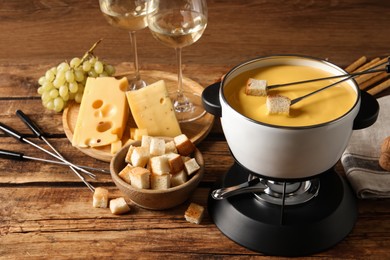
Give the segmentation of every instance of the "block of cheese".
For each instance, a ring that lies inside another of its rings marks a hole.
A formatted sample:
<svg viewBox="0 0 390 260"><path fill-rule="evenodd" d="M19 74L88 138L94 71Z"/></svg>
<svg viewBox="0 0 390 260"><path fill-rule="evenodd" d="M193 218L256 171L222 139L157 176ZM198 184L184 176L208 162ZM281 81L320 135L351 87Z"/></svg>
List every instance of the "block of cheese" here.
<svg viewBox="0 0 390 260"><path fill-rule="evenodd" d="M129 111L125 93L127 89L128 83L126 77L119 80L112 77L101 77L95 78L89 77L87 80L77 119L72 140L72 145L80 147L97 147L111 144L121 139L127 122Z"/></svg>
<svg viewBox="0 0 390 260"><path fill-rule="evenodd" d="M177 119L175 115L175 112L164 81L160 80L143 88L133 91L126 92L128 102L134 119L138 128L147 129L148 135L153 136L163 136L174 137L182 133Z"/></svg>

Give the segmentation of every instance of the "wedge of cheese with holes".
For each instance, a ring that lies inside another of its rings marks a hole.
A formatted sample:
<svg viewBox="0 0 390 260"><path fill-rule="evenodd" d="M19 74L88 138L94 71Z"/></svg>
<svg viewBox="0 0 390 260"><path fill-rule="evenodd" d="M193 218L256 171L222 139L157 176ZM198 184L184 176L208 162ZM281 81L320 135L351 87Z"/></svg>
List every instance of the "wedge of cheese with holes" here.
<svg viewBox="0 0 390 260"><path fill-rule="evenodd" d="M87 80L77 119L72 140L72 145L79 147L97 147L111 144L121 139L126 125L129 113L129 109L125 93L128 86L128 80L124 78L118 80L112 77L105 77L93 78L89 77Z"/></svg>
<svg viewBox="0 0 390 260"><path fill-rule="evenodd" d="M126 92L128 102L134 119L138 128L147 129L148 135L153 136L161 136L174 137L181 134L181 129L175 114L171 99L169 97L167 89L164 81L160 80L143 88L133 91Z"/></svg>

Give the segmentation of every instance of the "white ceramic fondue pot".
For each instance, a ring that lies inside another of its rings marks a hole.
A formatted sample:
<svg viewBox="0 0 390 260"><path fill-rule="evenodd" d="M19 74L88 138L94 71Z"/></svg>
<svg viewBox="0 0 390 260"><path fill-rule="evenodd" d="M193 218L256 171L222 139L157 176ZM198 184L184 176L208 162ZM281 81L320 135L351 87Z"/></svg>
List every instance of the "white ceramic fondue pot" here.
<svg viewBox="0 0 390 260"><path fill-rule="evenodd" d="M321 173L329 169L335 165L341 156L347 145L353 129L366 127L376 121L379 107L375 99L364 92L371 103L369 108L372 113L361 119L360 127L355 120L360 111L362 94L356 82L352 79L345 81L356 93L356 101L349 111L340 117L332 121L320 124L301 127L289 127L266 124L249 118L236 111L228 102L225 96L225 89L230 80L243 73L254 69L276 65L298 65L321 69L333 75L348 74L344 70L324 60L305 56L287 55L261 57L247 61L231 69L225 76L221 83L212 85L205 89L202 96L204 105L207 111L220 116L222 128L231 152L238 163L247 169L259 175L272 179L305 179ZM218 99L214 96L218 87ZM230 84L229 87L241 87Z"/></svg>

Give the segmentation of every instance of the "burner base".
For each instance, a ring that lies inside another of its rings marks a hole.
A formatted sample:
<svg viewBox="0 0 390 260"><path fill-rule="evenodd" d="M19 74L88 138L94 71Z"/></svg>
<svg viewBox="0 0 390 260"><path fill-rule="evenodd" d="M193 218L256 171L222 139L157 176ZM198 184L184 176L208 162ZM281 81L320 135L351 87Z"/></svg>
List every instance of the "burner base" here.
<svg viewBox="0 0 390 260"><path fill-rule="evenodd" d="M251 250L271 255L288 256L305 256L323 251L335 245L347 236L353 228L357 218L357 206L356 199L349 186L344 179L331 169L317 176L320 180L321 187L316 197L305 203L283 207L260 201L252 193L239 195L222 200L214 200L209 194L208 205L208 210L211 217L222 233L237 243ZM249 172L235 164L220 182L216 183L214 189L236 185L248 180Z"/></svg>

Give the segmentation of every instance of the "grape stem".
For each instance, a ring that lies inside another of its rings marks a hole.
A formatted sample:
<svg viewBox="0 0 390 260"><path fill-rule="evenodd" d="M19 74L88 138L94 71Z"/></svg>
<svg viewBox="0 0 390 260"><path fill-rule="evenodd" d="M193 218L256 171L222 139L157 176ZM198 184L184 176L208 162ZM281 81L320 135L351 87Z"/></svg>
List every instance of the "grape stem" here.
<svg viewBox="0 0 390 260"><path fill-rule="evenodd" d="M93 52L94 50L97 46L103 39L99 39L98 41L94 43L91 47L84 55L81 60L79 65L83 63L90 55L93 55Z"/></svg>

